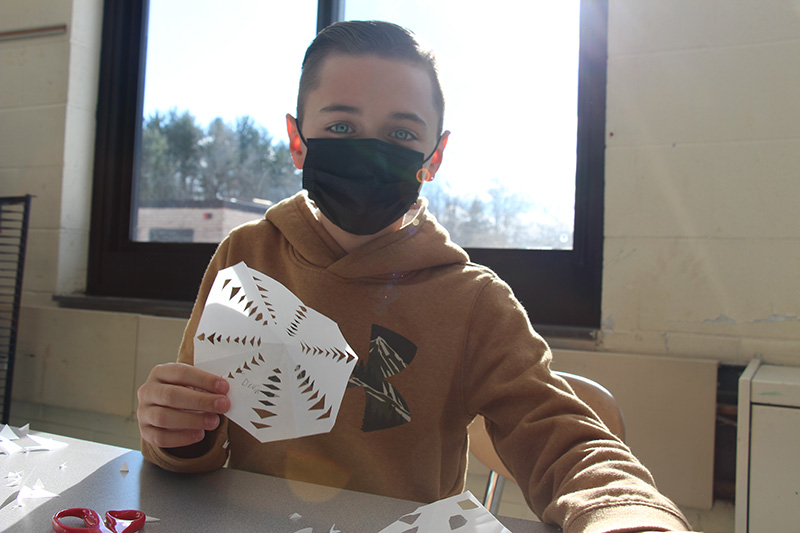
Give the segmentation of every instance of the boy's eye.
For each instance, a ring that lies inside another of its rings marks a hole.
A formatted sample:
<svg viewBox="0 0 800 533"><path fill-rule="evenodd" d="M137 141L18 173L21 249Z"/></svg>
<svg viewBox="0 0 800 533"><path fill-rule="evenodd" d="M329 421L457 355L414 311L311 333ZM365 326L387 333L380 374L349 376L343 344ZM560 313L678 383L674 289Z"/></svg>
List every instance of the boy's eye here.
<svg viewBox="0 0 800 533"><path fill-rule="evenodd" d="M416 136L408 130L400 129L398 130L394 130L390 135L395 138L402 141L408 141L416 139Z"/></svg>
<svg viewBox="0 0 800 533"><path fill-rule="evenodd" d="M337 134L346 134L353 133L353 129L348 125L343 123L339 123L331 126L327 129L330 131Z"/></svg>

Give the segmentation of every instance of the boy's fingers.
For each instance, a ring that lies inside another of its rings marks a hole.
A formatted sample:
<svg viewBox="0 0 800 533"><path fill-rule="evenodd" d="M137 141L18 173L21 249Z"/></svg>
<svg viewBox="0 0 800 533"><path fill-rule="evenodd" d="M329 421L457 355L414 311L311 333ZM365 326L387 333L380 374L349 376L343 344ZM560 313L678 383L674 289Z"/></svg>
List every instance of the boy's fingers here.
<svg viewBox="0 0 800 533"><path fill-rule="evenodd" d="M230 401L226 395L229 389L228 382L217 376L188 365L172 363L155 367L138 392L139 404L137 412L141 436L146 441L158 447L171 448L191 445L202 440L206 431L211 431L218 427L220 420L219 415L229 411Z"/></svg>
<svg viewBox="0 0 800 533"><path fill-rule="evenodd" d="M183 411L165 407L152 406L143 413L140 421L142 425L158 429L167 430L191 430L210 431L216 428L220 423L219 415L208 413Z"/></svg>
<svg viewBox="0 0 800 533"><path fill-rule="evenodd" d="M219 394L213 394L185 386L166 383L155 383L145 389L145 403L154 406L158 406L169 409L222 414L230 408L230 401L226 396Z"/></svg>
<svg viewBox="0 0 800 533"><path fill-rule="evenodd" d="M179 363L167 363L155 367L151 373L151 378L161 382L191 387L218 394L227 394L229 389L229 385L227 381L220 377L190 365Z"/></svg>

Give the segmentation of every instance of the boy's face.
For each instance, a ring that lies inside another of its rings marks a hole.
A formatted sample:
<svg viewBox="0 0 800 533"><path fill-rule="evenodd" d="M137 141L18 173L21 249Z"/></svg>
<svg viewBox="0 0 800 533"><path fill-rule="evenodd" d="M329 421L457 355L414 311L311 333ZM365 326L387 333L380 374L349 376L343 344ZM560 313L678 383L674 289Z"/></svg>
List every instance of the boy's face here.
<svg viewBox="0 0 800 533"><path fill-rule="evenodd" d="M320 71L319 86L307 94L303 121L300 127L305 138L375 138L422 152L427 157L437 146L438 115L433 102L431 78L423 68L402 60L386 59L370 55L355 56L335 54L325 59ZM289 132L295 166L302 168L306 147L297 138L296 130L290 119ZM425 164L434 173L441 159L440 153Z"/></svg>

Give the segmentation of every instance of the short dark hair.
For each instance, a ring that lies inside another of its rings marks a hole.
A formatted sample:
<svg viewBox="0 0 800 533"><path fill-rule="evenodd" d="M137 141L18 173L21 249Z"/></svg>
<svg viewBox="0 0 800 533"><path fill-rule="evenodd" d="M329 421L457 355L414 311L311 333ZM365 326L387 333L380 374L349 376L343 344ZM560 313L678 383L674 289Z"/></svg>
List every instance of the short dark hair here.
<svg viewBox="0 0 800 533"><path fill-rule="evenodd" d="M444 105L444 97L438 77L435 59L432 52L423 50L410 31L396 24L380 21L345 21L332 24L321 31L307 49L303 62L297 101L297 121L302 122L305 100L308 93L319 85L319 74L324 60L329 56L336 53L347 55L374 55L382 58L404 60L420 65L428 71L431 81L434 106L439 115L437 135L441 134L443 127Z"/></svg>

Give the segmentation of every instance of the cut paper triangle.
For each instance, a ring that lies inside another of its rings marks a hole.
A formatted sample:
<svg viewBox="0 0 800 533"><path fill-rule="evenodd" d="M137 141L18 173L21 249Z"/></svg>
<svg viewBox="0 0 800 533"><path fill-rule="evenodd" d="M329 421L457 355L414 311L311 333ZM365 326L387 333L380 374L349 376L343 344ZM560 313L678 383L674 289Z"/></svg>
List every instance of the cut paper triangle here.
<svg viewBox="0 0 800 533"><path fill-rule="evenodd" d="M9 425L5 424L0 431L0 437L9 440L17 440L19 437Z"/></svg>
<svg viewBox="0 0 800 533"><path fill-rule="evenodd" d="M60 495L46 490L41 479L39 479L30 487L24 484L20 489L20 491L17 497L18 502L25 499L46 498L58 497Z"/></svg>
<svg viewBox="0 0 800 533"><path fill-rule="evenodd" d="M25 437L35 443L25 449L28 451L49 451L67 447L68 443L50 438L32 434L29 434Z"/></svg>

